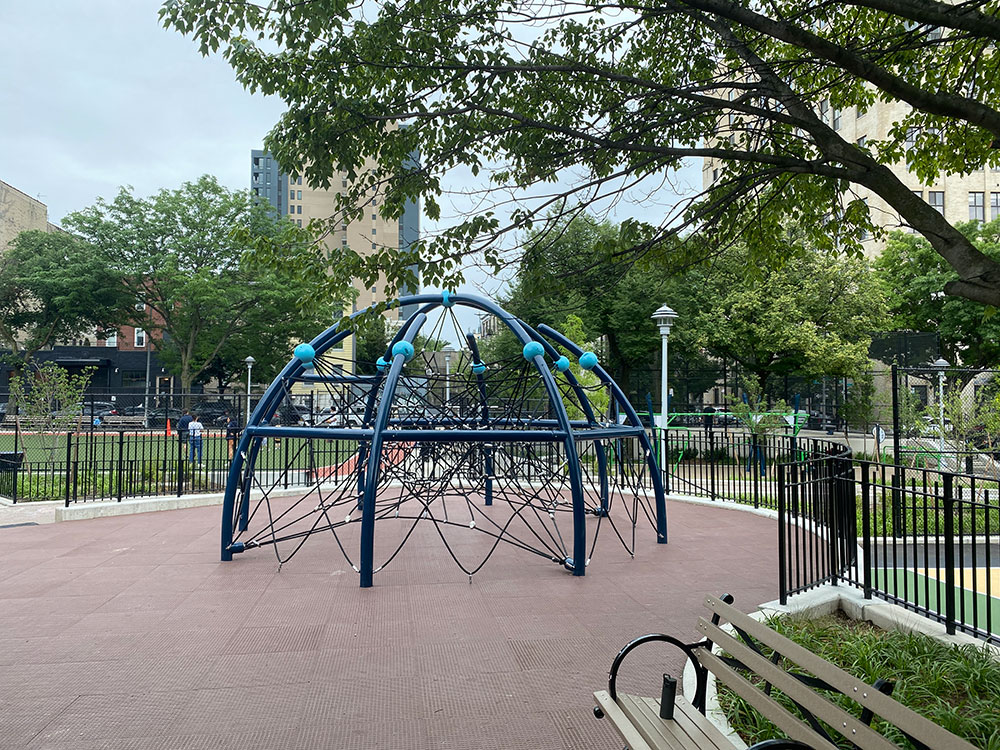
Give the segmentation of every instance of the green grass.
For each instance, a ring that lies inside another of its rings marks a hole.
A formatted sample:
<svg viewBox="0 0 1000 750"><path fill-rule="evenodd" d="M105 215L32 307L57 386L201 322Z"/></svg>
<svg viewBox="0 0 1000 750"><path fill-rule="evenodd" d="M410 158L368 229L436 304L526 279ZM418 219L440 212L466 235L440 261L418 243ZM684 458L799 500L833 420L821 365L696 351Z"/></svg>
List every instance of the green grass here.
<svg viewBox="0 0 1000 750"><path fill-rule="evenodd" d="M905 535L943 535L945 530L945 517L943 502L939 500L937 508L930 498L926 505L922 502L915 506L912 497L908 496L901 510L902 517L899 531ZM988 531L992 535L1000 533L1000 508L996 505L998 497L994 496L991 500L991 507L971 506L967 503L958 504L953 519L955 535L984 534ZM872 537L892 536L897 530L893 518L891 498L872 500L870 530ZM863 533L863 501L859 496L857 504L857 532L859 539Z"/></svg>
<svg viewBox="0 0 1000 750"><path fill-rule="evenodd" d="M899 702L984 750L1000 750L1000 664L986 650L973 646L950 646L923 635L883 631L868 624L848 620L842 616L830 616L819 619L779 618L769 620L769 626L827 660L870 684L883 677L896 683L893 696ZM720 683L719 701L730 723L748 744L787 736ZM901 747L913 747L894 727L876 718L873 728ZM846 697L834 693L830 698L857 716L861 710ZM783 694L776 690L772 694L783 705L798 716L797 710ZM852 747L844 740L840 747Z"/></svg>

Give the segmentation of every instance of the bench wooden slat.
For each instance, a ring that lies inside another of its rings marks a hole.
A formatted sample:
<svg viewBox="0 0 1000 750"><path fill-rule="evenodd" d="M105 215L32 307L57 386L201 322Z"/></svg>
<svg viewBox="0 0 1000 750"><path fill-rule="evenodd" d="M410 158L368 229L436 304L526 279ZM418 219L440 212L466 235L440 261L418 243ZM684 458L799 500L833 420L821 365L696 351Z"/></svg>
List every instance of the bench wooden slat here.
<svg viewBox="0 0 1000 750"><path fill-rule="evenodd" d="M698 654L699 660L716 675L717 679L729 687L758 711L773 722L784 729L791 738L807 745L815 750L838 750L835 746L814 731L785 708L766 696L748 681L728 666L720 658L703 648Z"/></svg>
<svg viewBox="0 0 1000 750"><path fill-rule="evenodd" d="M640 732L650 746L659 750L697 750L694 742L683 735L677 736L668 725L675 723L661 719L658 714L659 708L657 699L648 698L618 693L619 704L627 717ZM656 705L651 705L648 701L652 701Z"/></svg>
<svg viewBox="0 0 1000 750"><path fill-rule="evenodd" d="M594 696L605 717L611 722L630 750L654 750L631 722L616 702L612 700L609 693L605 690L595 691Z"/></svg>
<svg viewBox="0 0 1000 750"><path fill-rule="evenodd" d="M733 750L732 742L682 696L678 695L675 701L674 720L664 720L659 717L659 699L619 693L617 705L606 691L599 691L594 693L598 703L632 750Z"/></svg>
<svg viewBox="0 0 1000 750"><path fill-rule="evenodd" d="M759 641L780 653L788 659L886 720L930 747L940 750L976 750L975 746L871 687L865 683L737 609L713 596L707 596L705 602L706 606L725 620L745 631Z"/></svg>
<svg viewBox="0 0 1000 750"><path fill-rule="evenodd" d="M701 748L715 748L719 750L732 750L733 744L712 722L703 715L683 696L677 695L675 702L675 709L674 720L687 735L695 739L697 746ZM657 716L659 709L659 700L653 699L656 703Z"/></svg>
<svg viewBox="0 0 1000 750"><path fill-rule="evenodd" d="M797 680L780 667L775 665L752 650L744 643L703 618L699 618L699 630L706 636L761 677L803 706L815 716L864 750L898 750L898 746L888 740L842 708L830 702L822 695ZM774 700L762 692L764 699ZM785 732L789 728L778 724ZM796 717L795 723L802 723Z"/></svg>

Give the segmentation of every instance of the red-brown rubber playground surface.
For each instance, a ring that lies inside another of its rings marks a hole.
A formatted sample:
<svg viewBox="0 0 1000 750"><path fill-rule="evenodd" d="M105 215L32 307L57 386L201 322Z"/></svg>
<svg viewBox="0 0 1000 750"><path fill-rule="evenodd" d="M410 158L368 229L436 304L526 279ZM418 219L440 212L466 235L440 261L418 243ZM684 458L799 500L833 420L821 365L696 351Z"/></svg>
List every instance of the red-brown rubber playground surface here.
<svg viewBox="0 0 1000 750"><path fill-rule="evenodd" d="M504 546L470 582L446 553L431 523L418 528L397 559L365 590L329 538L311 539L280 572L270 549L252 550L225 564L218 561L220 508L211 507L46 525L0 528L0 749L149 750L415 748L621 748L609 725L592 717L592 691L606 685L608 667L619 647L636 635L657 630L692 639L703 594L731 592L745 611L777 594L776 527L773 520L734 510L669 502L670 545L655 545L651 529L638 529L636 559L632 561L611 535L602 538L585 577L574 577L553 562ZM680 673L677 653L649 648L623 676L627 689L657 692L660 672Z"/></svg>

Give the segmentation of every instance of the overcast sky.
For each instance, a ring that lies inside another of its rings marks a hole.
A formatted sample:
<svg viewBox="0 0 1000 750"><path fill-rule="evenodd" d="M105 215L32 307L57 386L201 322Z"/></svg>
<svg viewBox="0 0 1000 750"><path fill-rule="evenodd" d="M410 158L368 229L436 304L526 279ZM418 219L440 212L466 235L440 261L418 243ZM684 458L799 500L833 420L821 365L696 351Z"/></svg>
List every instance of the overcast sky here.
<svg viewBox="0 0 1000 750"><path fill-rule="evenodd" d="M247 94L235 81L231 69L219 58L201 58L191 40L158 26L158 0L34 0L27 2L1 1L0 6L0 71L0 179L48 204L50 220L58 224L67 213L91 205L98 196L112 198L121 185L132 185L141 196L211 173L230 189L249 187L249 149L259 148L264 136L283 110L280 100Z"/></svg>
<svg viewBox="0 0 1000 750"><path fill-rule="evenodd" d="M232 71L220 57L202 58L191 40L158 25L159 0L32 0L28 2L0 0L0 163L0 179L47 204L50 221L58 224L67 213L92 205L98 197L112 198L121 185L132 185L140 196L210 173L232 190L249 187L249 150L261 147L263 138L284 109L280 100L247 93L235 80ZM634 200L621 203L611 215L618 220L631 215L657 224L676 199L670 189L633 195ZM456 218L471 205L463 197L463 178L456 176L452 181L459 194L442 199L444 213ZM700 182L700 164L693 164L676 178L682 193ZM468 274L473 285L489 293L497 292L497 284L475 271Z"/></svg>

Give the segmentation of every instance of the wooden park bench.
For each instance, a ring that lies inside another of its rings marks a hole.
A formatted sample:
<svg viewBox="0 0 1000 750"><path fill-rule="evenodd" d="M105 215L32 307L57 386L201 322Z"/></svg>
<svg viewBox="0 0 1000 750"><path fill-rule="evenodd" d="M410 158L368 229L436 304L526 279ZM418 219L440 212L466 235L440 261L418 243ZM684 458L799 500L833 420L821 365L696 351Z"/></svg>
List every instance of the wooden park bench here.
<svg viewBox="0 0 1000 750"><path fill-rule="evenodd" d="M711 613L710 619L699 618L698 628L703 640L687 644L663 633L640 636L621 649L611 667L608 691L596 691L595 716L609 719L631 750L733 750L733 743L704 716L708 673L738 694L791 738L766 740L752 747L761 750L808 747L817 750L836 750L839 735L861 750L899 750L897 746L870 727L874 714L897 727L917 748L935 750L974 750L974 746L890 698L893 685L883 679L870 686L731 606L732 596L706 597L705 604ZM666 674L660 699L630 695L616 692L617 674L625 657L639 645L661 641L683 650L695 669L696 691L690 702L680 695L672 696L677 684ZM842 709L829 699L830 692L848 696L856 705L858 716ZM802 716L797 716L772 698L772 688L782 691L797 707ZM753 683L736 670L752 672L762 684ZM734 633L723 631L722 622L729 622ZM714 642L725 654L712 653ZM791 667L780 666L781 656ZM768 657L762 647L774 651Z"/></svg>

